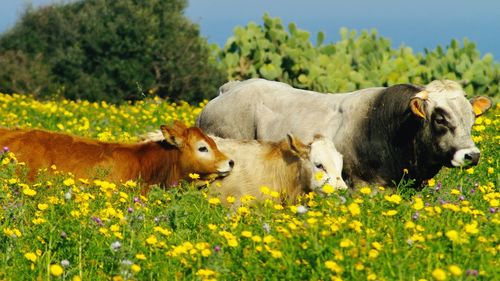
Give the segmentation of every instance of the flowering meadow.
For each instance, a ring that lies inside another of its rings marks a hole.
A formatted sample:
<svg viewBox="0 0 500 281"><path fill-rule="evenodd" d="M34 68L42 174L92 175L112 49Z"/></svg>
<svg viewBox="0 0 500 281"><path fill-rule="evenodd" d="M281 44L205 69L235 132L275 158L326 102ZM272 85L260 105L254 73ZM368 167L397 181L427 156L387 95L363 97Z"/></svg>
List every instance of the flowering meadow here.
<svg viewBox="0 0 500 281"><path fill-rule="evenodd" d="M270 199L258 204L249 196L242 197L242 206L230 206L235 198L212 198L208 193L183 183L169 190L155 188L145 197L140 195L138 182L113 183L97 179L81 179L60 171L54 166L42 171L36 182L28 182L23 175L24 166L4 147L0 159L0 280L305 280L500 280L500 216L498 211L500 203L499 183L500 157L500 105L478 119L473 129L474 140L483 152L480 165L469 169L444 169L420 191L406 188L407 179L403 178L396 189L378 186L367 186L354 191L338 192L327 186L323 187L324 195L308 194L296 204L279 204L274 198L280 196L264 186L260 190ZM159 128L159 124L168 124L175 118L192 126L204 104L171 103L160 99L151 99L130 104L114 105L81 101L37 101L27 96L0 94L0 125L5 127L42 128L108 141L134 142L142 134Z"/></svg>

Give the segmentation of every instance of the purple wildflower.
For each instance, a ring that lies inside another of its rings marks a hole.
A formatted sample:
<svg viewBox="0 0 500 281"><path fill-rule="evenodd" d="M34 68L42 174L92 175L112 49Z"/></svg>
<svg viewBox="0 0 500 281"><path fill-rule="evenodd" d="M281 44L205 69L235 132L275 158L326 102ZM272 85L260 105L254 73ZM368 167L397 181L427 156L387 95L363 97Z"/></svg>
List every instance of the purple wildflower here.
<svg viewBox="0 0 500 281"><path fill-rule="evenodd" d="M412 217L413 220L418 220L420 214L418 213L420 212L415 212L415 213Z"/></svg>
<svg viewBox="0 0 500 281"><path fill-rule="evenodd" d="M6 146L3 147L3 152L6 152L4 153L9 152L9 148Z"/></svg>
<svg viewBox="0 0 500 281"><path fill-rule="evenodd" d="M494 214L498 212L498 208L490 207L489 210L489 212Z"/></svg>
<svg viewBox="0 0 500 281"><path fill-rule="evenodd" d="M469 276L478 276L478 271L474 269L467 269L466 271L466 275Z"/></svg>
<svg viewBox="0 0 500 281"><path fill-rule="evenodd" d="M464 201L465 199L466 198L462 195L460 195L459 199L460 201Z"/></svg>
<svg viewBox="0 0 500 281"><path fill-rule="evenodd" d="M215 245L217 246L214 246L214 251L216 252L220 252L221 251L221 247L219 245Z"/></svg>
<svg viewBox="0 0 500 281"><path fill-rule="evenodd" d="M131 213L135 210L131 207L128 207L127 210L128 213Z"/></svg>
<svg viewBox="0 0 500 281"><path fill-rule="evenodd" d="M92 217L92 220L98 224L98 225L102 227L103 225L104 227L104 225L102 221L99 217Z"/></svg>
<svg viewBox="0 0 500 281"><path fill-rule="evenodd" d="M443 183L439 182L436 184L435 190L437 193L440 189L441 191L442 185L442 184Z"/></svg>
<svg viewBox="0 0 500 281"><path fill-rule="evenodd" d="M138 197L134 197L133 200L134 203L140 203L141 202L139 198Z"/></svg>

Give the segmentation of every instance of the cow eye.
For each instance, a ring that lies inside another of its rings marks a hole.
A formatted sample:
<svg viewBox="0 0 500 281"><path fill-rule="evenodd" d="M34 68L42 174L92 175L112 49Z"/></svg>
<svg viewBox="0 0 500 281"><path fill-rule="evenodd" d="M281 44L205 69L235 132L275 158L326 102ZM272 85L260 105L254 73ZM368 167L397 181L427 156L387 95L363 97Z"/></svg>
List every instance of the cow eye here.
<svg viewBox="0 0 500 281"><path fill-rule="evenodd" d="M208 148L206 146L202 146L198 148L198 151L201 152L208 152Z"/></svg>
<svg viewBox="0 0 500 281"><path fill-rule="evenodd" d="M315 166L317 169L324 170L324 168L323 164L319 163L317 164L315 164Z"/></svg>
<svg viewBox="0 0 500 281"><path fill-rule="evenodd" d="M443 116L436 116L435 120L434 121L438 124L443 125L447 125L448 122L447 121Z"/></svg>

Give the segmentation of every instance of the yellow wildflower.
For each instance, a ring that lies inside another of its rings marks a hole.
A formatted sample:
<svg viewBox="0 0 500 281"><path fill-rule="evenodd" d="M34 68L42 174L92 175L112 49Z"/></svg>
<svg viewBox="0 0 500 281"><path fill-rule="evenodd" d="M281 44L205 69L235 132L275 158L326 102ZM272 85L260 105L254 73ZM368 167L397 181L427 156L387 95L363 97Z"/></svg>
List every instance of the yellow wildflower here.
<svg viewBox="0 0 500 281"><path fill-rule="evenodd" d="M28 187L23 189L23 194L27 195L28 196L34 196L38 193L36 191Z"/></svg>
<svg viewBox="0 0 500 281"><path fill-rule="evenodd" d="M220 199L215 197L211 197L213 198L209 198L208 203L209 201L209 204L213 205L217 205L221 203Z"/></svg>
<svg viewBox="0 0 500 281"><path fill-rule="evenodd" d="M330 194L334 192L335 190L331 185L325 184L322 189L322 191L326 194Z"/></svg>
<svg viewBox="0 0 500 281"><path fill-rule="evenodd" d="M349 211L352 214L350 215L356 216L360 214L361 212L361 210L358 204L356 203L352 203L347 207Z"/></svg>
<svg viewBox="0 0 500 281"><path fill-rule="evenodd" d="M158 241L155 235L152 235L146 239L146 243L150 245L155 245Z"/></svg>
<svg viewBox="0 0 500 281"><path fill-rule="evenodd" d="M433 269L432 276L433 278L438 281L442 281L447 280L447 276L446 272L443 269L437 268L434 271Z"/></svg>
<svg viewBox="0 0 500 281"><path fill-rule="evenodd" d="M196 180L200 178L200 175L195 173L190 173L189 176L191 179Z"/></svg>
<svg viewBox="0 0 500 281"><path fill-rule="evenodd" d="M460 267L456 265L450 265L449 264L448 269L452 275L457 276L457 277L462 275L462 271Z"/></svg>
<svg viewBox="0 0 500 281"><path fill-rule="evenodd" d="M145 255L141 253L137 253L135 257L139 260L145 260L147 259Z"/></svg>
<svg viewBox="0 0 500 281"><path fill-rule="evenodd" d="M385 216L393 216L397 214L399 212L396 210L389 210L385 212L383 212L381 213Z"/></svg>
<svg viewBox="0 0 500 281"><path fill-rule="evenodd" d="M248 238L252 237L252 233L249 231L242 231L241 234L241 236Z"/></svg>
<svg viewBox="0 0 500 281"><path fill-rule="evenodd" d="M269 187L265 186L261 186L260 189L261 193L267 195L271 192L270 191Z"/></svg>
<svg viewBox="0 0 500 281"><path fill-rule="evenodd" d="M29 252L24 255L26 259L27 259L32 262L35 262L37 259L37 255L35 253Z"/></svg>
<svg viewBox="0 0 500 281"><path fill-rule="evenodd" d="M478 234L479 232L478 225L477 221L473 221L472 223L468 224L465 225L465 231L470 234Z"/></svg>
<svg viewBox="0 0 500 281"><path fill-rule="evenodd" d="M237 247L238 245L238 241L235 239L229 239L228 242L228 246L233 247Z"/></svg>
<svg viewBox="0 0 500 281"><path fill-rule="evenodd" d="M325 261L325 267L338 274L341 274L343 271L342 267L337 264L336 262L329 260L327 261Z"/></svg>
<svg viewBox="0 0 500 281"><path fill-rule="evenodd" d="M49 205L44 203L40 203L37 205L38 209L42 211L47 209Z"/></svg>
<svg viewBox="0 0 500 281"><path fill-rule="evenodd" d="M274 258L281 258L282 256L282 252L278 250L271 250L271 256Z"/></svg>
<svg viewBox="0 0 500 281"><path fill-rule="evenodd" d="M372 191L370 187L364 187L360 189L360 193L364 194L366 195L371 194Z"/></svg>
<svg viewBox="0 0 500 281"><path fill-rule="evenodd" d="M432 178L428 180L427 184L430 188L431 187L435 186L436 182L434 178Z"/></svg>
<svg viewBox="0 0 500 281"><path fill-rule="evenodd" d="M51 264L49 270L52 276L58 277L61 276L64 272L63 267L58 264Z"/></svg>
<svg viewBox="0 0 500 281"><path fill-rule="evenodd" d="M415 197L414 200L415 201L413 205L412 206L413 209L417 210L417 211L422 209L424 208L424 204L423 200L419 197Z"/></svg>
<svg viewBox="0 0 500 281"><path fill-rule="evenodd" d="M343 239L340 243L340 247L342 248L345 248L353 246L355 244L352 241L346 238L347 239Z"/></svg>
<svg viewBox="0 0 500 281"><path fill-rule="evenodd" d="M136 273L140 272L141 268L139 265L135 264L134 263L131 267L131 270L135 273Z"/></svg>
<svg viewBox="0 0 500 281"><path fill-rule="evenodd" d="M196 274L196 275L202 277L200 278L205 278L205 279L216 275L216 272L212 270L208 269L199 269Z"/></svg>
<svg viewBox="0 0 500 281"><path fill-rule="evenodd" d="M384 196L385 200L389 201L390 202L395 204L399 204L402 200L401 196L397 195L398 194L394 194L389 196L388 195Z"/></svg>
<svg viewBox="0 0 500 281"><path fill-rule="evenodd" d="M67 179L63 181L63 184L67 186L72 186L76 183L75 182L73 178L67 178Z"/></svg>

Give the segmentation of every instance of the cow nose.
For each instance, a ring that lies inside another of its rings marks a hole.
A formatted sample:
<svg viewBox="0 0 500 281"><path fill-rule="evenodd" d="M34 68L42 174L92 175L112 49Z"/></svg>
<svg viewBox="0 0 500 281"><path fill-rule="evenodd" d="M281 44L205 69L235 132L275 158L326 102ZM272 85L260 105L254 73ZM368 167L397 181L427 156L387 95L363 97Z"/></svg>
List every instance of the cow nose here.
<svg viewBox="0 0 500 281"><path fill-rule="evenodd" d="M234 161L233 160L229 160L229 164L230 168L233 168L234 166Z"/></svg>
<svg viewBox="0 0 500 281"><path fill-rule="evenodd" d="M477 165L479 161L480 155L480 153L478 152L471 152L466 154L465 154L464 158L469 161L470 161L472 165Z"/></svg>

